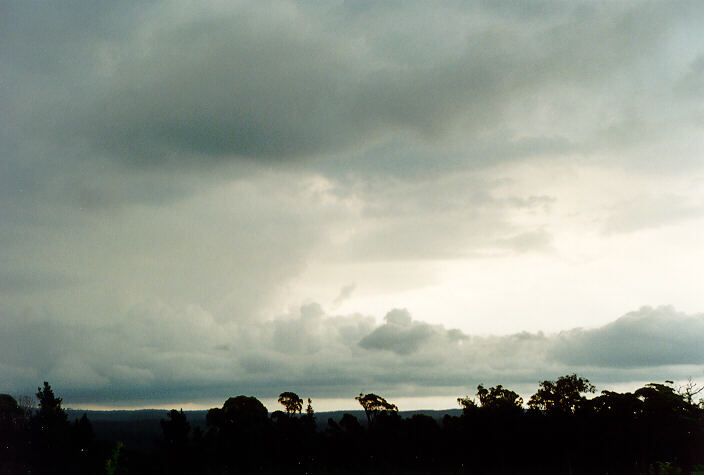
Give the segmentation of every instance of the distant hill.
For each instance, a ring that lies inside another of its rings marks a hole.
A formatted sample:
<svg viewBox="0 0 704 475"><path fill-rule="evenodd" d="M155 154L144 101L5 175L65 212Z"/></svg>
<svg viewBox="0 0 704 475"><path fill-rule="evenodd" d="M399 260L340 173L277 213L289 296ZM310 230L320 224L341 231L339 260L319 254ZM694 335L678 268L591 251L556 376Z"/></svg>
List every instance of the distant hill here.
<svg viewBox="0 0 704 475"><path fill-rule="evenodd" d="M160 420L166 418L168 410L160 409L126 410L110 410L106 411L71 409L66 409L70 422L86 414L92 425L97 438L104 440L120 440L132 449L151 449L162 436ZM366 418L362 410L354 410L352 411L335 411L319 412L315 414L319 429L323 430L327 427L328 419L332 419L337 422L347 413L351 414L357 418L361 424L366 425ZM428 415L439 420L447 414L453 416L458 416L462 413L460 409L449 409L445 410L429 410L399 411L399 415L405 419L416 414ZM199 427L204 430L207 410L184 411L192 428Z"/></svg>
<svg viewBox="0 0 704 475"><path fill-rule="evenodd" d="M164 409L119 410L106 410L104 411L98 410L65 409L71 421L76 418L80 418L85 413L91 422L102 422L148 420L159 420L165 418L169 411ZM199 410L195 411L184 411L189 421L202 419L205 420L207 410Z"/></svg>
<svg viewBox="0 0 704 475"><path fill-rule="evenodd" d="M108 410L104 411L96 410L66 409L70 421L81 417L85 413L92 423L101 422L121 422L159 420L164 419L169 411L164 409L118 410ZM315 414L317 421L323 421L326 425L329 417L338 422L344 414L348 413L353 415L359 419L362 424L366 420L363 410L349 410L347 411L336 411L316 412ZM425 410L399 411L399 415L404 418L410 417L416 414L428 415L437 419L441 419L447 414L453 416L457 416L461 415L461 409L447 409L445 410ZM197 424L201 421L205 421L207 410L188 410L183 412L185 413L190 424Z"/></svg>

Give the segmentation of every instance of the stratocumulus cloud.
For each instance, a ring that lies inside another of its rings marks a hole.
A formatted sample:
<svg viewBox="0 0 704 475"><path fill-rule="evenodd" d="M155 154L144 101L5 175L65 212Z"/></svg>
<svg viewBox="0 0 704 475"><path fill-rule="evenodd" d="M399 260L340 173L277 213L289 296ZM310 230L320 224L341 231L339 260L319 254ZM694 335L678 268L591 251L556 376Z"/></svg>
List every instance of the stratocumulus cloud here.
<svg viewBox="0 0 704 475"><path fill-rule="evenodd" d="M318 304L309 304L290 314L264 322L244 324L221 324L199 308L176 310L163 305L138 308L126 320L103 328L42 321L6 321L3 330L10 343L2 346L2 376L9 389L19 391L42 379L53 380L73 403L145 404L141 398L206 400L241 391L269 398L290 387L320 397L348 397L363 387L397 394L400 387L411 388L407 395L423 396L460 394L480 382L527 388L542 379L577 370L597 383L615 384L641 380L648 375L683 378L704 361L702 350L695 343L704 336L704 315L683 315L670 307L644 308L628 314L607 325L589 330L578 329L557 334L523 333L500 336L476 336L415 320L405 310L393 309L379 326L372 317L360 315L326 315Z"/></svg>
<svg viewBox="0 0 704 475"><path fill-rule="evenodd" d="M28 138L39 143L47 132L70 154L105 155L143 167L238 157L272 160L307 157L347 150L362 150L392 136L412 134L432 144L460 128L464 140L481 155L513 156L563 149L580 150L629 145L636 139L623 130L623 122L632 121L631 106L619 97L629 85L614 78L624 71L640 71L643 59L660 54L662 36L672 24L687 18L686 4L610 5L545 5L535 8L413 3L399 17L399 6L325 7L304 2L243 2L236 5L206 4L199 6L155 2L144 8L85 8L37 13L21 4L9 8L8 14L20 25L32 14L32 26L27 32L6 29L5 44L27 43L20 49L3 51L9 75L8 89L19 93L6 99L20 124L32 123ZM580 105L574 93L612 104L612 123L585 123L577 130L542 123L567 107ZM657 99L638 96L638 107L646 112L633 127L652 128ZM34 96L31 110L24 105L27 78L45 88L44 94ZM516 132L513 121L531 121L530 135ZM687 85L698 69L696 59L680 80ZM415 23L426 19L426 30L413 37ZM73 14L81 22L79 31L68 26ZM546 99L538 109L527 98ZM40 66L52 75L34 73Z"/></svg>
<svg viewBox="0 0 704 475"><path fill-rule="evenodd" d="M605 326L595 329L577 329L560 333L556 338L556 343L552 354L558 360L566 364L591 365L599 367L632 368L664 365L704 365L704 349L701 344L704 333L704 318L700 315L689 315L677 312L672 307L662 307L655 309L644 307L638 311L632 312Z"/></svg>

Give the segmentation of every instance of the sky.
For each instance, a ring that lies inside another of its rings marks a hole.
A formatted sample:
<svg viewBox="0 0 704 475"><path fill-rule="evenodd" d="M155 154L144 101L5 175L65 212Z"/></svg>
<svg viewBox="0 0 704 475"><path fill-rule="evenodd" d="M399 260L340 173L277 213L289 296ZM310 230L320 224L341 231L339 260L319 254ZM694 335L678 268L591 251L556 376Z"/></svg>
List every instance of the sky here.
<svg viewBox="0 0 704 475"><path fill-rule="evenodd" d="M54 3L27 0L0 4L0 392L31 395L45 379L71 407L215 407L232 395L247 394L272 402L282 391L295 391L321 409L353 408L359 392L381 394L404 409L456 407L456 397L473 394L478 384L503 385L529 396L542 380L576 372L603 389L631 389L651 381L704 381L704 245L704 5L698 2L418 1L73 1Z"/></svg>

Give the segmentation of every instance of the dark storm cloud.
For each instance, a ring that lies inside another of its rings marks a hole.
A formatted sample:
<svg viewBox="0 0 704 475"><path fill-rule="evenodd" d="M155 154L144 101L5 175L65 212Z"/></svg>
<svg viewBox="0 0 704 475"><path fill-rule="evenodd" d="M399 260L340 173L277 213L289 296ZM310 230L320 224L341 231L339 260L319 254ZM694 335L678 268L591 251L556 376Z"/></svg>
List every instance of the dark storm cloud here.
<svg viewBox="0 0 704 475"><path fill-rule="evenodd" d="M543 107L563 107L573 93L603 97L622 92L623 83L606 86L621 73L655 52L670 22L681 18L684 7L655 3L609 8L589 3L582 5L555 4L533 10L512 4L498 8L482 4L420 4L396 6L335 7L281 2L245 3L225 8L203 5L154 3L138 9L115 5L100 8L91 2L56 11L33 8L30 3L8 7L9 27L4 34L3 63L9 76L7 102L18 130L36 146L53 146L65 159L76 155L92 162L106 156L147 167L165 163L202 163L205 157L219 161L235 157L282 159L364 149L390 137L412 137L441 149L438 140L459 137L471 149L514 156L568 148L596 137L555 128L552 138L541 131L525 134L511 125L513 118L529 121L527 97L544 98ZM481 144L496 133L502 138L483 149Z"/></svg>
<svg viewBox="0 0 704 475"><path fill-rule="evenodd" d="M496 114L485 98L500 97L506 87L492 60L473 56L433 68L376 65L368 58L361 58L347 43L325 32L311 37L298 30L306 30L306 19L294 18L292 26L286 21L253 31L246 13L235 16L155 34L149 56L118 65L123 79L86 105L87 109L74 124L94 145L142 164L188 159L200 156L220 158L239 156L277 159L340 151L353 146L363 148L391 133L409 131L431 139L447 128L450 122L467 109L473 109L472 121L478 125Z"/></svg>
<svg viewBox="0 0 704 475"><path fill-rule="evenodd" d="M605 326L595 329L577 329L560 333L556 338L552 354L557 360L569 365L592 366L618 368L631 368L676 365L704 365L704 348L701 343L704 336L704 315L688 315L677 312L672 307L651 308L645 307L636 312L632 312Z"/></svg>

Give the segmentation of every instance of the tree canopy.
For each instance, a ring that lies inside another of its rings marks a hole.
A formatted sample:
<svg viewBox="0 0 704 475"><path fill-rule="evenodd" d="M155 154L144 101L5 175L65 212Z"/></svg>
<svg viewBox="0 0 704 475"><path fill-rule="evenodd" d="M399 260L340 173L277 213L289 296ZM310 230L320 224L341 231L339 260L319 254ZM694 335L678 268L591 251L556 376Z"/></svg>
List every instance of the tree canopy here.
<svg viewBox="0 0 704 475"><path fill-rule="evenodd" d="M365 394L361 393L355 398L363 408L366 416L370 424L371 424L376 416L381 413L392 412L394 413L398 411L397 406L388 402L382 397L373 393Z"/></svg>
<svg viewBox="0 0 704 475"><path fill-rule="evenodd" d="M477 396L482 407L494 410L503 410L521 408L523 404L523 399L515 392L500 385L486 389L481 383L477 388Z"/></svg>
<svg viewBox="0 0 704 475"><path fill-rule="evenodd" d="M595 387L590 383L588 379L573 374L560 377L555 381L546 380L541 382L538 391L529 399L528 406L532 409L560 413L574 413L582 404L586 399L582 393L591 393L595 392Z"/></svg>
<svg viewBox="0 0 704 475"><path fill-rule="evenodd" d="M279 395L278 402L284 406L287 414L292 415L297 413L301 413L304 401L297 394L293 392L283 392Z"/></svg>
<svg viewBox="0 0 704 475"><path fill-rule="evenodd" d="M0 424L3 425L7 424L10 425L14 425L18 419L24 415L23 410L19 406L15 398L8 394L0 394Z"/></svg>
<svg viewBox="0 0 704 475"><path fill-rule="evenodd" d="M43 388L39 387L36 394L39 404L39 417L43 422L48 423L60 424L67 421L67 415L61 406L62 404L62 398L56 397L49 383L45 381L43 384Z"/></svg>

